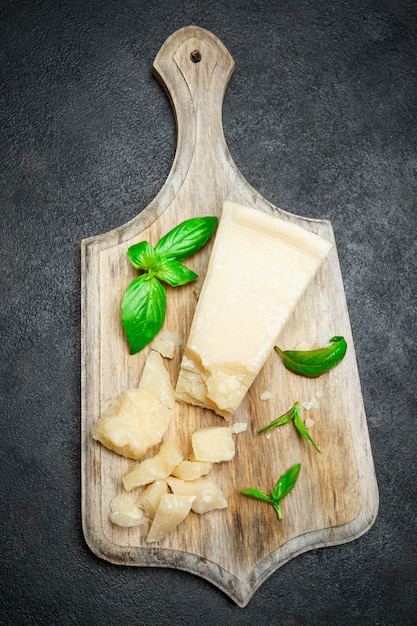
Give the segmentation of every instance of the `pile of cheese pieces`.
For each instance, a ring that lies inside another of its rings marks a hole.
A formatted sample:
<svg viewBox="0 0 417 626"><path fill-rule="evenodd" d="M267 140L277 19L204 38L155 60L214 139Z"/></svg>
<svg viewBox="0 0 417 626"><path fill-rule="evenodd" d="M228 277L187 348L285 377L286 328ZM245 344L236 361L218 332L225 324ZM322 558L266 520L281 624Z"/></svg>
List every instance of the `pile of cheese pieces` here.
<svg viewBox="0 0 417 626"><path fill-rule="evenodd" d="M125 491L117 495L110 503L110 520L119 526L130 527L144 523L146 516L153 520L147 536L147 542L158 542L183 521L191 511L200 514L227 507L227 501L217 484L207 476L213 464L231 460L235 454L235 442L233 436L246 430L247 424L236 423L231 426L198 429L192 436L192 457L186 461L177 441L168 440L161 444L156 455L138 463L122 480ZM169 425L175 405L175 393L162 357L173 358L176 347L182 342L176 334L164 332L160 334L154 341L144 366L138 388L128 390L110 406L94 425L92 431L93 438L120 455L137 460L144 456L150 449L161 443ZM129 493L137 488L144 488L135 502Z"/></svg>

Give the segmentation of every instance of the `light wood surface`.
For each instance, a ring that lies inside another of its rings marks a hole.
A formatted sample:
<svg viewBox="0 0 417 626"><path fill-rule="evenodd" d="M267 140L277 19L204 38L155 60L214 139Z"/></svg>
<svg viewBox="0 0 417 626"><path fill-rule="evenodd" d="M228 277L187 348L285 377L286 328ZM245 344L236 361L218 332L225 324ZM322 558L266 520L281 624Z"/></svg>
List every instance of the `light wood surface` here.
<svg viewBox="0 0 417 626"><path fill-rule="evenodd" d="M120 304L126 287L137 274L126 257L127 247L145 239L155 244L161 236L186 218L220 214L225 198L272 213L277 213L334 242L331 224L324 220L310 220L286 213L267 202L242 177L228 152L222 129L222 100L235 63L221 42L208 31L190 26L174 33L162 47L155 60L153 70L167 92L176 115L178 138L175 160L167 180L153 202L128 223L115 230L82 241L82 508L84 536L94 554L117 564L179 568L201 576L226 592L238 605L244 607L264 580L289 559L309 549L352 541L368 530L377 516L378 494L354 349L336 245L283 332L278 343L282 349L294 349L300 341L325 346L333 335L343 335L348 343L348 354L338 367L316 380L306 379L287 372L276 352L271 355L236 415L234 421L248 421L248 432L236 436L237 452L233 461L215 466L211 474L227 496L229 508L200 516L193 514L157 546L145 543L149 523L127 530L109 523L109 500L122 490L121 478L136 462L118 456L91 439L91 427L108 403L130 387L137 386L148 349L130 357L120 318ZM204 426L225 424L223 420L210 411L178 404L166 437L177 440L188 455L192 431ZM251 486L268 492L281 474L298 461L302 464L298 484L283 502L284 519L280 522L271 506L243 496L241 490ZM181 333L185 343L197 300L192 284L177 289L167 288L167 314L164 329ZM299 437L291 423L263 436L257 434L257 430L288 410L296 402L315 401L316 407L303 411L303 417L311 417L315 423L310 432L320 449L321 455ZM203 277L211 244L185 262ZM181 349L167 366L175 386L181 357ZM269 390L273 398L262 402L259 395ZM194 63L190 55L198 49L202 60Z"/></svg>

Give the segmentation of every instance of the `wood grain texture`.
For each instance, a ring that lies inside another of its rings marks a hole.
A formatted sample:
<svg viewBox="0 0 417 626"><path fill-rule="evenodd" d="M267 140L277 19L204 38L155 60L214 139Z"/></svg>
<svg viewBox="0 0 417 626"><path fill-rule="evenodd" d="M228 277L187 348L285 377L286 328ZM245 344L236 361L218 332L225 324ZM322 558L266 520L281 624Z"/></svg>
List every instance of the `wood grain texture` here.
<svg viewBox="0 0 417 626"><path fill-rule="evenodd" d="M248 184L234 164L225 143L222 126L222 100L235 63L218 38L198 27L185 27L172 35L157 54L153 70L170 98L177 119L178 148L170 174L158 195L137 217L116 230L82 241L82 513L85 539L94 553L112 562L126 565L172 567L192 572L217 585L242 608L266 578L289 559L309 549L351 541L367 531L377 516L378 494L353 343L337 252L335 247L281 335L279 344L284 349L292 349L302 340L325 346L332 335L344 335L350 347L342 364L317 380L303 379L285 370L277 354L271 355L235 416L235 421L248 421L248 432L236 436L237 454L233 461L215 466L211 474L228 497L228 508L199 516L193 513L178 528L156 546L145 543L149 524L129 529L118 528L108 521L110 499L122 490L121 477L136 463L114 454L92 439L90 429L108 403L128 388L137 386L149 348L134 356L130 356L121 323L120 306L125 288L136 275L126 256L127 247L145 239L155 244L159 238L185 218L220 214L224 199L233 200L284 217L334 242L331 224L324 220L310 220L287 213L271 205ZM302 466L297 486L283 502L284 519L279 523L271 506L241 496L241 490L250 486L269 491L280 474L299 461ZM176 438L188 455L192 431L200 427L225 424L223 420L210 411L178 404L165 439ZM288 425L260 437L257 430L288 410L297 400L316 404L303 414L316 421L311 433L323 453L318 454ZM167 288L168 309L164 329L181 332L185 343L197 301L192 284L177 289ZM211 249L210 243L186 263L203 277ZM181 356L181 350L168 366L174 386L178 374ZM265 390L272 392L272 399L263 402L259 396ZM197 49L202 59L195 64L190 55Z"/></svg>

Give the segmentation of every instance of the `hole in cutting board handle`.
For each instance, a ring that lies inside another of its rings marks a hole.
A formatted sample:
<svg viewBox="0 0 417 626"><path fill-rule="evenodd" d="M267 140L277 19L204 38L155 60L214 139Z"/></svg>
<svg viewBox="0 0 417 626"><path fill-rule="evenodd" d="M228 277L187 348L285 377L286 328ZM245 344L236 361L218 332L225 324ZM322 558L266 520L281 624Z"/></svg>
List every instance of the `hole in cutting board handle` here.
<svg viewBox="0 0 417 626"><path fill-rule="evenodd" d="M193 50L190 55L190 58L193 63L198 63L200 62L202 57L200 51L196 49L197 50Z"/></svg>

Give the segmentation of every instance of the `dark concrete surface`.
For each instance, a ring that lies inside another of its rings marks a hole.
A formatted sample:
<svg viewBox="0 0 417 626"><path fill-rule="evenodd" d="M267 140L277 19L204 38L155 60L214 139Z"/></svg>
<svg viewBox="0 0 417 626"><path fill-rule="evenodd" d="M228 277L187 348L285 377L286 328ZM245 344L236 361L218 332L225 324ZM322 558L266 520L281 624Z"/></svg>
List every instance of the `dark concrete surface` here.
<svg viewBox="0 0 417 626"><path fill-rule="evenodd" d="M1 131L0 211L1 215L1 537L0 624L25 625L247 624L296 626L417 625L416 472L416 209L417 13L415 1L357 0L202 1L78 0L1 1ZM199 24L219 37L237 62L224 102L224 131L233 158L249 182L271 202L296 214L330 219L334 227L351 320L380 495L379 517L367 534L352 543L308 552L286 564L265 582L245 609L240 609L219 590L196 576L173 570L119 567L96 558L84 544L80 518L80 239L123 225L155 197L170 170L176 146L175 123L168 100L151 73L152 61L167 37L180 27Z"/></svg>

